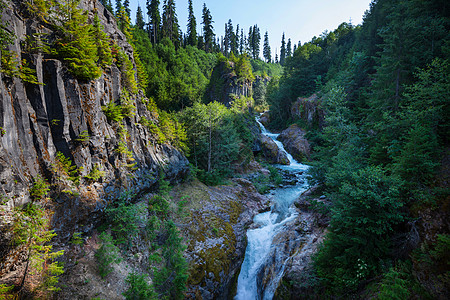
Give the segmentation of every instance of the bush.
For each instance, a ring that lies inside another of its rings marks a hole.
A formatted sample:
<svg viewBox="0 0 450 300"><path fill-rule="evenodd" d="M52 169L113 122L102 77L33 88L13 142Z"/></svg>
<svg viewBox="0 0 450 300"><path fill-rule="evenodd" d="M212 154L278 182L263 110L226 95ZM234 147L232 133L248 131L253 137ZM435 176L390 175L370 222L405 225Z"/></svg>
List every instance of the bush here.
<svg viewBox="0 0 450 300"><path fill-rule="evenodd" d="M152 286L148 284L147 280L145 275L139 275L135 273L130 273L126 279L126 283L129 284L129 288L122 295L128 300L144 300L157 299L157 298Z"/></svg>
<svg viewBox="0 0 450 300"><path fill-rule="evenodd" d="M112 263L117 264L121 262L120 253L118 247L114 243L112 236L108 233L104 232L99 236L102 241L102 245L99 249L95 254L98 264L98 268L100 276L104 278L113 271Z"/></svg>

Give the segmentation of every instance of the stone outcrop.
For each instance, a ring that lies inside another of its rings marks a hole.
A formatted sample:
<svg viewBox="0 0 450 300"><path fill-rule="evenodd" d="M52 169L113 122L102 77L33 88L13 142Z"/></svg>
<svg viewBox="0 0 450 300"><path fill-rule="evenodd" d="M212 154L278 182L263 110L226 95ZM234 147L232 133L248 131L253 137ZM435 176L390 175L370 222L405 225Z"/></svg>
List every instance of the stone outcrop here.
<svg viewBox="0 0 450 300"><path fill-rule="evenodd" d="M251 95L253 84L250 80L243 80L237 76L234 70L235 66L234 62L226 60L218 63L212 72L210 82L206 92L205 97L208 102L216 101L221 103L228 107L230 107L235 97L243 96L247 97Z"/></svg>
<svg viewBox="0 0 450 300"><path fill-rule="evenodd" d="M265 135L261 134L260 137L262 155L267 161L271 163L278 164L289 165L289 160L285 152L281 151L274 141L269 137Z"/></svg>
<svg viewBox="0 0 450 300"><path fill-rule="evenodd" d="M264 111L266 112L262 113L259 119L260 123L264 125L264 127L266 127L267 128L270 122L270 115L269 111Z"/></svg>
<svg viewBox="0 0 450 300"><path fill-rule="evenodd" d="M311 152L309 143L305 137L306 132L302 129L295 123L288 128L281 132L278 138L283 144L284 148L294 157L294 159L300 162L307 160L310 160L310 156Z"/></svg>
<svg viewBox="0 0 450 300"><path fill-rule="evenodd" d="M292 104L291 109L291 115L293 119L299 119L303 121L308 127L308 128L312 128L316 127L322 129L324 125L324 111L321 106L321 101L319 97L314 93L311 97L305 98L300 97Z"/></svg>
<svg viewBox="0 0 450 300"><path fill-rule="evenodd" d="M246 229L252 222L254 215L267 207L268 199L258 193L252 183L245 179L234 179L231 186L208 187L200 183L184 184L177 188L175 192L177 199L185 195L188 203L189 216L181 221L180 230L189 244L185 255L189 264L189 271L188 290L186 294L187 299L230 299L234 296L237 280L247 244Z"/></svg>
<svg viewBox="0 0 450 300"><path fill-rule="evenodd" d="M51 25L21 16L18 1L8 1L1 19L8 24L7 29L17 35L9 50L28 62L31 68L36 70L37 80L43 84L32 84L0 74L0 190L2 207L0 225L1 231L7 231L10 225L7 221L14 208L30 201L29 189L39 175L51 184L51 201L46 205L55 213L52 218L52 225L60 240L67 240L74 231L88 233L100 218L107 203L117 198L122 192L127 190L139 195L152 189L162 172L166 178L174 182L184 178L188 171L188 161L180 151L168 144L158 144L149 129L138 122L143 118L156 121L151 112L147 111L143 91L130 96L136 111L120 122L109 121L101 108L111 102L118 102L124 88L121 71L116 65L106 68L99 79L87 82L78 80L69 73L64 62L46 54L25 54L22 48L27 35L38 33L53 34ZM98 11L99 18L107 33L126 54L134 64L132 47L118 28L114 17L98 1L84 0L79 5L88 11L92 21L94 10ZM56 156L59 151L76 166L80 174L79 186L61 177L55 166L57 161ZM13 255L4 246L10 244L7 235L1 234L0 269L1 284L6 281L5 275L14 262L3 264L6 257ZM95 168L104 175L95 182L87 177Z"/></svg>
<svg viewBox="0 0 450 300"><path fill-rule="evenodd" d="M325 202L325 199L315 198L310 195L317 189L313 187L303 193L300 197L294 204L297 208L298 216L293 220L287 223L281 232L274 237L272 244L271 253L268 255L269 259L260 270L257 278L259 294L263 295L265 290L269 288L275 288L268 286L274 276L282 272L283 275L274 295L274 299L299 299L306 298L308 294L305 282L311 267L311 258L324 238L329 220L323 215L313 211L310 208L312 200Z"/></svg>

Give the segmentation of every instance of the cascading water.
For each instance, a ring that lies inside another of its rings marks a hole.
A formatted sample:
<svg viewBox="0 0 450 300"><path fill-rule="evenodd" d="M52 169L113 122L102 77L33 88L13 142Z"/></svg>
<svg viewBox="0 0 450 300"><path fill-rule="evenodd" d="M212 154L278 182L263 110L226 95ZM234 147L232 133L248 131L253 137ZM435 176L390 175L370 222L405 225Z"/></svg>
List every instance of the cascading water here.
<svg viewBox="0 0 450 300"><path fill-rule="evenodd" d="M294 160L292 156L286 152L281 142L277 141L278 134L274 134L267 131L263 125L257 120L263 134L273 139L279 148L286 153L291 165L285 166L281 165L277 167L285 170L292 174L296 175L299 180L296 185L286 188L278 188L275 192L272 199L274 204L269 212L262 213L255 216L253 221L257 228L248 230L247 233L248 244L246 249L245 256L238 279L237 293L235 297L236 300L272 299L279 281L283 275L284 267L281 267L277 274L271 278L271 282L267 284L264 292L259 288L257 282L257 274L260 269L268 259L271 248L277 246L272 244L273 239L276 234L283 230L283 225L297 217L295 209L290 208L292 204L308 187L304 177L308 167Z"/></svg>

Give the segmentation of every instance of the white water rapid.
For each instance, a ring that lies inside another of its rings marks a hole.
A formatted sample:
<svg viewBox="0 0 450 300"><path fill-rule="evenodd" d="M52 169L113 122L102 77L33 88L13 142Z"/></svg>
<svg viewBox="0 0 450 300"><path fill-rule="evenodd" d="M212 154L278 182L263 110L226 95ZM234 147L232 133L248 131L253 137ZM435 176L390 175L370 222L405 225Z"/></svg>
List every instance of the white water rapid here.
<svg viewBox="0 0 450 300"><path fill-rule="evenodd" d="M246 249L245 256L238 279L237 293L234 300L272 299L279 281L283 275L284 267L272 278L270 283L266 285L266 289L262 292L258 292L257 279L258 272L267 260L272 247L283 247L283 245L272 245L272 241L275 235L283 230L284 224L296 218L297 213L294 209L290 208L293 202L308 188L305 177L308 166L297 162L293 158L290 154L286 152L281 142L277 141L278 134L274 134L267 131L263 125L257 120L261 128L263 134L273 139L280 149L286 153L291 164L286 166L277 165L277 168L286 170L290 173L295 174L298 180L297 185L275 189L272 200L274 204L269 212L262 213L255 216L253 221L258 227L247 231L248 244Z"/></svg>

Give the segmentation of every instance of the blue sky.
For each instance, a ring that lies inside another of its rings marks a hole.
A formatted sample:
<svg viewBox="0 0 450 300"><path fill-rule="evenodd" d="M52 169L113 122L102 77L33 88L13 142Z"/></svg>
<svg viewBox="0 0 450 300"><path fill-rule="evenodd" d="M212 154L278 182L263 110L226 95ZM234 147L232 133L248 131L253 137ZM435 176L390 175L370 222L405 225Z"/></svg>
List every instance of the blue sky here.
<svg viewBox="0 0 450 300"><path fill-rule="evenodd" d="M290 37L293 43L310 41L313 36L318 36L326 30L334 30L340 24L351 20L354 25L361 24L364 12L369 8L370 0L193 0L194 11L197 21L197 31L201 33L201 17L203 2L210 9L214 24L215 35L220 36L224 34L224 27L226 22L231 19L235 30L238 23L247 35L250 26L257 24L261 31L262 45L264 33L268 31L273 57L276 49L279 53L283 31L285 32L286 40ZM178 19L183 32L186 32L186 26L188 14L188 0L175 0ZM130 7L132 11L132 19L134 20L138 3L146 15L146 0L130 0Z"/></svg>

